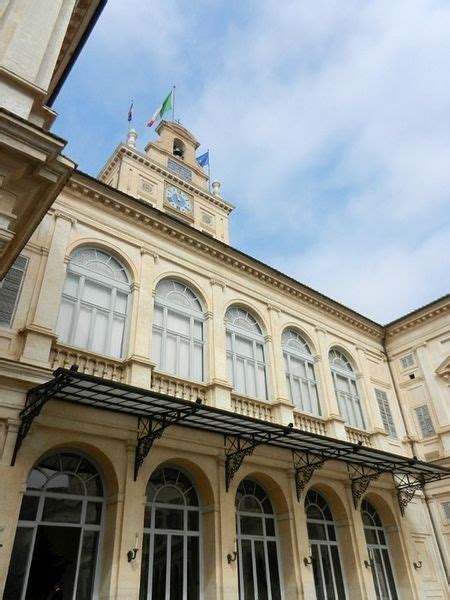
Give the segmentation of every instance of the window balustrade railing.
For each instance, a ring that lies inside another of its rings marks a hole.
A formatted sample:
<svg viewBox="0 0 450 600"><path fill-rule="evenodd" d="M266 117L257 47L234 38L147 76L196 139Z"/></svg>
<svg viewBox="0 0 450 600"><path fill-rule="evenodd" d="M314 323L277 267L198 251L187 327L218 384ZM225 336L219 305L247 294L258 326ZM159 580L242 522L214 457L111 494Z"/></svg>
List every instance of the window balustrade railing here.
<svg viewBox="0 0 450 600"><path fill-rule="evenodd" d="M274 418L272 407L266 402L233 394L231 396L231 407L234 412L247 416L273 422Z"/></svg>
<svg viewBox="0 0 450 600"><path fill-rule="evenodd" d="M53 370L60 367L69 368L73 365L78 365L79 372L96 376L120 382L125 382L125 370L122 361L118 360L64 344L56 343L52 347L50 355L50 363Z"/></svg>
<svg viewBox="0 0 450 600"><path fill-rule="evenodd" d="M321 435L327 435L327 431L326 422L322 418L307 414L296 411L294 413L294 424L296 428L313 433Z"/></svg>
<svg viewBox="0 0 450 600"><path fill-rule="evenodd" d="M201 399L202 403L206 403L207 397L207 385L202 383L189 381L179 378L173 375L164 374L154 371L152 375L152 381L151 388L156 392L195 402L197 399Z"/></svg>
<svg viewBox="0 0 450 600"><path fill-rule="evenodd" d="M349 441L353 443L357 443L361 442L365 446L372 447L371 434L351 427L345 427L347 435Z"/></svg>

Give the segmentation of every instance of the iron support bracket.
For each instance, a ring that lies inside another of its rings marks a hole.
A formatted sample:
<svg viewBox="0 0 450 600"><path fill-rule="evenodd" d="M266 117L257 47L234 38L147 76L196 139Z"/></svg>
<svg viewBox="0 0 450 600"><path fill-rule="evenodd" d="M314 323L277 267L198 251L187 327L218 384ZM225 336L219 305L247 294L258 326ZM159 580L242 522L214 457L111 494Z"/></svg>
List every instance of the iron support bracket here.
<svg viewBox="0 0 450 600"><path fill-rule="evenodd" d="M379 478L382 472L382 471L363 465L364 464L347 463L347 468L350 480L351 480L351 487L354 506L356 510L361 499L371 482Z"/></svg>
<svg viewBox="0 0 450 600"><path fill-rule="evenodd" d="M66 385L70 382L70 375L64 374L60 374L52 380L43 385L28 391L26 400L25 407L20 414L21 422L18 430L11 462L11 466L14 466L18 452L29 431L34 420L40 413L45 404ZM73 365L70 370L74 372L78 371L78 366Z"/></svg>
<svg viewBox="0 0 450 600"><path fill-rule="evenodd" d="M159 418L140 416L138 417L137 438L137 444L135 453L134 480L136 482L139 470L150 451L155 440L160 438L166 429L170 426L178 423L196 412L201 404L201 399L197 399L195 404L186 408L170 410L164 413Z"/></svg>
<svg viewBox="0 0 450 600"><path fill-rule="evenodd" d="M309 482L314 472L322 468L324 464L329 458L321 455L316 455L305 452L300 452L293 450L292 454L295 472L295 482L296 486L297 500L300 501L304 489Z"/></svg>
<svg viewBox="0 0 450 600"><path fill-rule="evenodd" d="M254 434L247 436L233 436L225 435L225 452L226 456L225 469L225 474L226 490L228 491L232 479L239 469L245 457L251 455L256 447L260 445L266 444L279 438L288 435L293 427L291 422L281 433L275 434L269 432Z"/></svg>

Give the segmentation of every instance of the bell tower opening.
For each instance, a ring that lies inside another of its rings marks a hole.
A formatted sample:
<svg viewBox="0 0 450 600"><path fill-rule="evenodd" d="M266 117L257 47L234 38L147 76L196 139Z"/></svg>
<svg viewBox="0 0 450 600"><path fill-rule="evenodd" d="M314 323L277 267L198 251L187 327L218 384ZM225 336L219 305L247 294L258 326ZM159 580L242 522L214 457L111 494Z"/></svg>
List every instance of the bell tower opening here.
<svg viewBox="0 0 450 600"><path fill-rule="evenodd" d="M185 144L180 139L176 138L174 138L173 143L173 155L178 158L182 160L184 160L185 148Z"/></svg>

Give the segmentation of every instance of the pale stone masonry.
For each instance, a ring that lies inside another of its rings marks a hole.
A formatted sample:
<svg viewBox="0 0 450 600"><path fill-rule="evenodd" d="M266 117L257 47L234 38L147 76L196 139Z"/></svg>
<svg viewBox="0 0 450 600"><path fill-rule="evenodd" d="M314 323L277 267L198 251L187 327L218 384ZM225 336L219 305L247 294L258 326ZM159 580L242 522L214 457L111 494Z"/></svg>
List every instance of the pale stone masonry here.
<svg viewBox="0 0 450 600"><path fill-rule="evenodd" d="M283 597L313 599L315 587L312 569L302 563L310 551L303 501L297 502L291 453L264 445L245 459L229 490L225 490L223 437L213 433L202 434L180 425L167 429L146 458L136 481L132 481L136 439L135 418L52 400L43 409L21 447L14 467L9 466L27 390L50 379L52 370L77 364L83 372L193 401L200 397L207 405L312 432L443 465L449 465L449 296L383 327L228 246L228 218L233 205L209 190L208 181L194 161L195 139L179 124L162 122L157 131L162 137L142 154L132 145L120 144L99 176L109 184L75 171L21 254L28 260L21 290L10 326L0 326L0 380L2 388L0 408L1 496L0 571L4 587L28 472L43 454L60 447L82 452L97 463L105 480L106 502L95 598L139 598L141 559L128 563L125 550L132 548L136 532L141 539L147 480L161 463L180 467L196 483L202 506L202 598L238 598L238 561L228 564L226 557L236 545L235 494L240 481L247 477L257 480L271 496L277 521ZM447 598L449 520L445 508L450 499L449 479L427 485L424 495L418 491L401 516L391 475L385 474L372 481L365 496L377 509L385 529L397 593L402 598ZM123 355L109 356L59 339L58 316L71 258L79 248L96 248L116 259L128 273L131 287ZM197 381L160 368L152 351L157 283L167 280L177 281L195 292L204 313L204 377ZM328 501L336 524L347 598L376 598L372 570L363 566L368 554L360 512L354 509L348 472L343 462L329 461L313 475L305 490L318 490ZM267 377L267 399L234 390L227 369L227 309L237 305L252 315L261 326ZM282 336L287 329L298 332L310 347L322 414L307 413L292 402L286 378ZM336 396L329 352L335 347L352 365L365 423L363 428L348 425ZM193 150L182 157L173 154L174 139ZM386 430L386 417L378 402L387 403L395 435ZM201 216L205 212L213 218L206 228ZM434 431L421 430L429 424L430 417Z"/></svg>

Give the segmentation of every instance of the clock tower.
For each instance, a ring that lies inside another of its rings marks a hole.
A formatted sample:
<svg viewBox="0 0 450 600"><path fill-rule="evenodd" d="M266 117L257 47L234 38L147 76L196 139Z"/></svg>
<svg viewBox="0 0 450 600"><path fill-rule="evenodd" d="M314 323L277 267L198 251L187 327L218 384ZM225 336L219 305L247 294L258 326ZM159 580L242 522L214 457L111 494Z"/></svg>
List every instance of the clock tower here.
<svg viewBox="0 0 450 600"><path fill-rule="evenodd" d="M100 173L99 178L109 185L139 199L156 208L228 244L228 217L234 207L221 197L219 181L212 182L212 193L209 188L209 176L197 162L195 154L200 144L189 131L177 122L161 121L156 129L159 139L148 143L143 153L136 149L137 134L133 129L128 133L127 142L118 146Z"/></svg>

